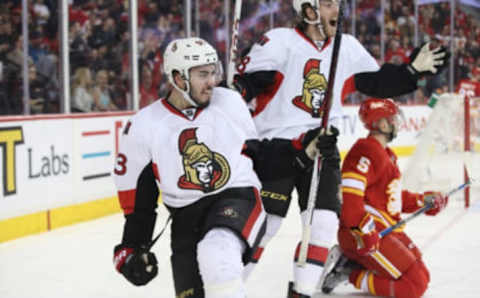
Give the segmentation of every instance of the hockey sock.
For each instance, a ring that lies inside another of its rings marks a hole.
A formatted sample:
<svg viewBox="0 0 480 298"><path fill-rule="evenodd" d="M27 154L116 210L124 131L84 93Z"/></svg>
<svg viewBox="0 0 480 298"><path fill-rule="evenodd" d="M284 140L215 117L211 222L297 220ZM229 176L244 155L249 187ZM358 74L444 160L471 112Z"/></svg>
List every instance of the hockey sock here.
<svg viewBox="0 0 480 298"><path fill-rule="evenodd" d="M253 270L260 259L264 251L266 246L270 240L274 237L280 228L283 220L283 218L277 215L271 214L267 214L266 220L267 220L266 232L261 241L252 258L252 261L246 265L243 274L243 281L247 280Z"/></svg>
<svg viewBox="0 0 480 298"><path fill-rule="evenodd" d="M305 266L301 267L296 264L296 261L298 257L300 244L298 245L295 253L294 266L295 289L298 293L309 296L312 296L316 290L317 284L323 271L324 264L327 258L329 248L335 243L337 228L338 230L338 218L336 213L330 210L321 210L317 209L313 211L313 216L310 241L307 253L307 260ZM301 213L302 221L307 221L306 212Z"/></svg>
<svg viewBox="0 0 480 298"><path fill-rule="evenodd" d="M377 296L404 298L410 298L421 297L427 288L428 281L421 264L417 263L411 266L407 272L403 274L400 278L396 280L392 278L378 276L371 271L363 270L354 270L350 275L349 280L356 288Z"/></svg>

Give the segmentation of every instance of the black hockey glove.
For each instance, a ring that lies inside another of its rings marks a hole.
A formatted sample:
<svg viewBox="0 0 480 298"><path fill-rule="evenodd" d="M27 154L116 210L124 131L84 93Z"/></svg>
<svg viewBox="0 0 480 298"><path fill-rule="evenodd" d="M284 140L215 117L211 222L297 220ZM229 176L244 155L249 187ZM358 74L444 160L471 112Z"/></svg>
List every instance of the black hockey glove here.
<svg viewBox="0 0 480 298"><path fill-rule="evenodd" d="M339 130L334 126L329 126L326 131L319 128L314 129L307 132L304 137L302 143L306 151L308 151L308 146L312 141L316 141L316 147L323 158L328 159L334 157L336 154L336 149L337 139L339 134Z"/></svg>
<svg viewBox="0 0 480 298"><path fill-rule="evenodd" d="M427 43L419 47L415 48L410 56L410 63L407 68L411 73L418 76L429 75L433 75L442 71L448 64L450 54L444 46L437 47L433 48L431 43Z"/></svg>
<svg viewBox="0 0 480 298"><path fill-rule="evenodd" d="M144 248L140 248L136 249L125 246L121 244L114 247L114 263L116 270L122 274L128 281L137 286L145 285L157 276L158 270L157 261L154 253L148 251Z"/></svg>
<svg viewBox="0 0 480 298"><path fill-rule="evenodd" d="M317 152L317 150L324 159L330 159L336 157L336 145L339 132L337 128L331 125L326 132L320 128L313 129L308 131L299 139L293 141L293 143L300 141L301 145L294 146L297 150L294 161L294 167L300 170L310 170L313 164L313 161ZM298 147L302 147L299 151Z"/></svg>

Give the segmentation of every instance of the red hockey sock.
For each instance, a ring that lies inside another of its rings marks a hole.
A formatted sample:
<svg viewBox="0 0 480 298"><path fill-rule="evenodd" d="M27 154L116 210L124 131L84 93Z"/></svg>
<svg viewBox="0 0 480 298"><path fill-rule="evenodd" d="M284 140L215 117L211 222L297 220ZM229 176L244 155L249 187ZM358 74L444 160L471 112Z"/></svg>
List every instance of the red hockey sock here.
<svg viewBox="0 0 480 298"><path fill-rule="evenodd" d="M428 271L421 262L415 262L406 273L396 280L392 278L382 277L374 274L373 272L365 270L354 270L350 275L349 280L356 288L368 292L373 295L390 297L405 298L412 298L421 297L427 288L429 276L428 275Z"/></svg>

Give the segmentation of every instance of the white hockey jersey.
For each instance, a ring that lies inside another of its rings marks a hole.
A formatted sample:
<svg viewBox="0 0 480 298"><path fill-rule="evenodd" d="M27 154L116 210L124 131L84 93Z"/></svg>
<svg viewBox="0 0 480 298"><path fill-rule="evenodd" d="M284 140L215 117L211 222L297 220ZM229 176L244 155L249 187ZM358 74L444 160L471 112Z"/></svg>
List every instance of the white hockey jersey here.
<svg viewBox="0 0 480 298"><path fill-rule="evenodd" d="M141 177L143 170L151 163L157 184L162 194L162 199L165 204L172 207L182 207L191 204L204 197L231 187L255 187L260 190L260 183L253 169L253 163L250 158L240 153L246 140L257 139L257 133L250 113L244 101L238 93L226 88L214 88L210 104L207 108L197 110L192 120L176 109L165 99L159 100L143 109L133 116L124 130L119 143L119 152L115 166L114 177L122 207L126 213L132 212L135 205L137 183Z"/></svg>
<svg viewBox="0 0 480 298"><path fill-rule="evenodd" d="M276 71L275 83L272 89L257 96L253 102L254 119L260 138L294 138L307 130L319 126L322 114L321 107L326 92L333 48L333 39L329 39L321 50L298 29L286 28L277 28L267 32L258 43L254 44L249 53L243 60L243 64L238 68L238 72ZM329 114L329 123L335 125L342 116L342 101L347 94L355 90L354 86L353 75L360 72L377 71L379 67L376 61L353 36L343 33L341 42L331 107Z"/></svg>

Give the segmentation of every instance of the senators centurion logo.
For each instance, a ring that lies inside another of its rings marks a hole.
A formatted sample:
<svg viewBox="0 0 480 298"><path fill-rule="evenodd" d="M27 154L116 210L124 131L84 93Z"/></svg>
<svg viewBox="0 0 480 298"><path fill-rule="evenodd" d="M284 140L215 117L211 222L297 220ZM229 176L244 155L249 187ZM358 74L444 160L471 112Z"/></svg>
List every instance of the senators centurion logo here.
<svg viewBox="0 0 480 298"><path fill-rule="evenodd" d="M317 118L322 116L323 112L322 107L327 87L327 81L324 75L320 71L320 66L321 60L313 59L309 59L306 63L304 67L304 74L303 72L304 79L302 95L300 96L296 96L291 102L297 107L312 115L313 117Z"/></svg>
<svg viewBox="0 0 480 298"><path fill-rule="evenodd" d="M199 143L196 134L197 128L190 128L182 131L179 137L179 150L183 160L184 175L181 176L178 181L178 187L185 189L200 190L206 193L211 192L220 188L225 185L230 177L230 168L226 159L220 154L216 152L212 152L205 144Z"/></svg>

